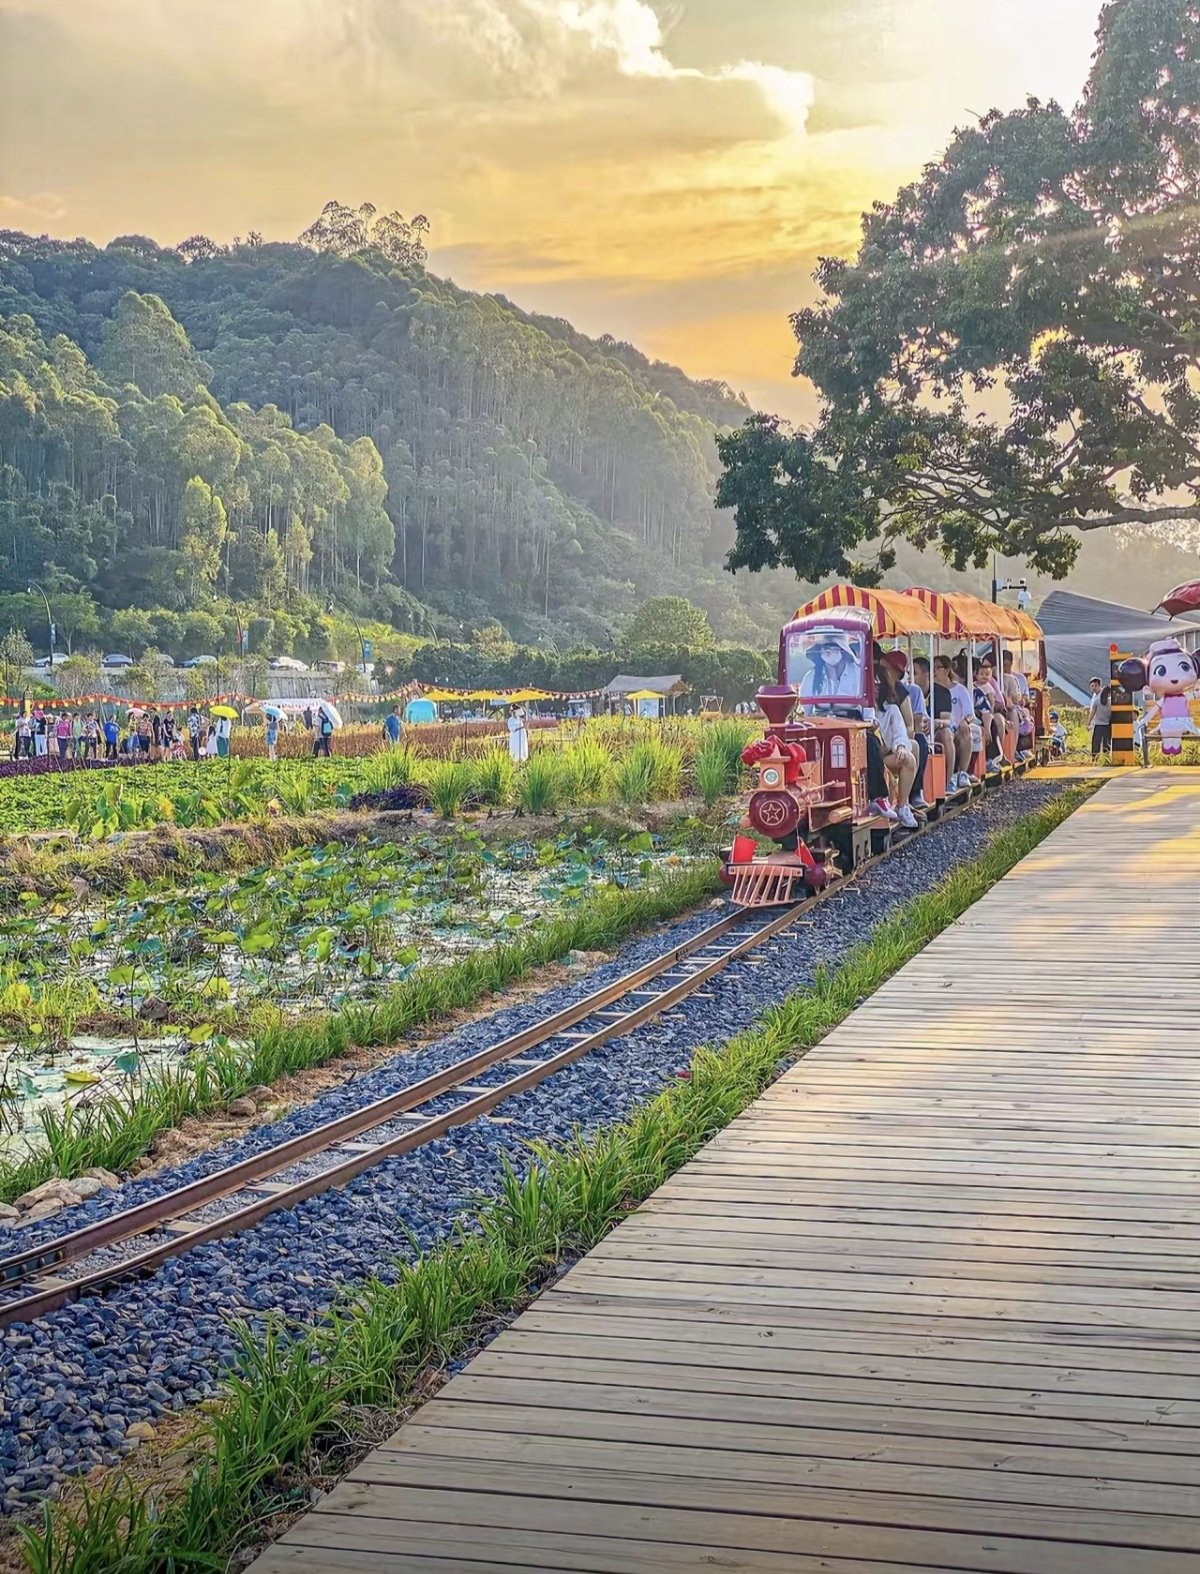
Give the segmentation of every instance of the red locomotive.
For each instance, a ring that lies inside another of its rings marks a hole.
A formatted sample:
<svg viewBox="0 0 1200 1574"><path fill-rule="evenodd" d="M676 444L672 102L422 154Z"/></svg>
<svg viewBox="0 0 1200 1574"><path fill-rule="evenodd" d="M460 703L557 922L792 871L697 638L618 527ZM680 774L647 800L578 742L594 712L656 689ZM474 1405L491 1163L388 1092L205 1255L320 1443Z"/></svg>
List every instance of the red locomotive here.
<svg viewBox="0 0 1200 1574"><path fill-rule="evenodd" d="M874 705L873 630L871 614L855 609L797 617L780 633L779 684L760 689L757 702L768 722L764 738L748 745L741 758L758 776L746 813L749 828L779 843L781 851L756 860L753 838L737 837L724 871L738 906L784 904L824 885L832 873L847 872L871 853L873 836L885 834L889 826L871 810L867 785L868 736Z"/></svg>

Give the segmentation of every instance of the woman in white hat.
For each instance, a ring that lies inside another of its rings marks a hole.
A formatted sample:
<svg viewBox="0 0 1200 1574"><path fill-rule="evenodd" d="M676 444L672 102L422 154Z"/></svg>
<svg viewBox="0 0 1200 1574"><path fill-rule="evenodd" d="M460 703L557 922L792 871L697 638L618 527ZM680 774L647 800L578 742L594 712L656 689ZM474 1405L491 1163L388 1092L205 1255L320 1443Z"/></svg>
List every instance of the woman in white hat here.
<svg viewBox="0 0 1200 1574"><path fill-rule="evenodd" d="M800 699L828 697L858 697L862 690L862 654L844 631L831 629L812 636L806 651L810 664L800 683Z"/></svg>

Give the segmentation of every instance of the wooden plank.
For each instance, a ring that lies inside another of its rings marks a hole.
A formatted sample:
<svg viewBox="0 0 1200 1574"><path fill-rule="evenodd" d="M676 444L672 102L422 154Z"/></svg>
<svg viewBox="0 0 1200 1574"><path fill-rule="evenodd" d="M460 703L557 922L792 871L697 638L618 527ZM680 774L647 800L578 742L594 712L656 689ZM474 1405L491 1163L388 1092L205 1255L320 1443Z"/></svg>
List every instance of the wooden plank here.
<svg viewBox="0 0 1200 1574"><path fill-rule="evenodd" d="M310 1574L389 1574L405 1566L390 1559L419 1553L433 1560L437 1574L456 1574L464 1560L488 1558L488 1566L546 1573L556 1567L592 1574L658 1574L658 1570L685 1570L695 1574L698 1566L722 1570L726 1574L880 1574L879 1563L742 1548L723 1548L718 1556L702 1558L696 1546L653 1539L640 1524L627 1538L599 1533L578 1534L559 1528L495 1526L405 1518L322 1512L301 1522L307 1545L295 1546L289 1536L254 1566L255 1574L283 1574L292 1568ZM438 1504L453 1515L458 1505L452 1495L444 1494ZM903 1574L918 1566L892 1559L887 1566ZM285 1558L294 1552L300 1562L267 1563L268 1558ZM378 1507L373 1501L363 1506L369 1510ZM672 1534L669 1521L662 1529Z"/></svg>
<svg viewBox="0 0 1200 1574"><path fill-rule="evenodd" d="M1043 1249L1057 1259L1068 1260L1077 1252L1086 1252L1095 1261L1113 1252L1163 1266L1180 1255L1188 1260L1182 1265L1189 1269L1200 1251L1200 1232L1160 1230L1158 1234L1116 1234L1106 1221L1005 1218L1005 1228L980 1227L978 1221L922 1211L878 1213L873 1211L780 1205L748 1209L731 1200L688 1199L672 1202L652 1199L628 1221L631 1233L669 1224L673 1230L708 1229L740 1233L748 1228L762 1232L778 1232L820 1241L822 1250L858 1241L941 1242L1016 1249Z"/></svg>
<svg viewBox="0 0 1200 1574"><path fill-rule="evenodd" d="M612 1304L597 1313L566 1300L548 1308L539 1301L497 1339L552 1336L649 1341L703 1342L706 1348L757 1346L761 1368L765 1349L786 1356L798 1350L819 1363L829 1353L848 1353L869 1362L860 1375L871 1375L876 1361L891 1358L947 1363L942 1379L953 1382L962 1364L986 1363L993 1386L1078 1387L1091 1392L1147 1394L1150 1390L1167 1396L1200 1397L1200 1377L1193 1354L1160 1349L1122 1348L1076 1341L1022 1342L1011 1339L1011 1328L996 1329L993 1338L945 1337L930 1331L906 1334L876 1320L869 1329L842 1330L809 1323L791 1327L763 1317L746 1322L686 1312L676 1318L669 1309L656 1308L657 1315ZM925 1374L935 1379L940 1375L936 1365ZM1038 1369L1050 1366L1051 1376Z"/></svg>
<svg viewBox="0 0 1200 1574"><path fill-rule="evenodd" d="M687 1232L683 1241L672 1231L659 1230L625 1235L593 1253L594 1261L642 1261L656 1264L709 1262L724 1266L745 1266L802 1271L817 1283L834 1274L907 1276L915 1270L922 1279L989 1281L1012 1285L1051 1284L1140 1291L1175 1290L1193 1294L1200 1289L1200 1273L1170 1272L1140 1271L1126 1263L1106 1268L1094 1260L1069 1265L1052 1259L1030 1262L986 1248L971 1252L936 1247L922 1252L909 1241L897 1256L897 1242L858 1243L860 1251L822 1251L818 1242L746 1232Z"/></svg>
<svg viewBox="0 0 1200 1574"><path fill-rule="evenodd" d="M620 1271L624 1265L583 1262L560 1284L559 1293L599 1292L603 1294L664 1300L697 1298L725 1304L749 1301L774 1308L837 1309L847 1304L848 1288L822 1289L764 1282L763 1274L755 1278L723 1277L730 1270L679 1265L669 1281L649 1279ZM1040 1323L1054 1314L1079 1325L1123 1331L1132 1321L1123 1308L1110 1306L1104 1300L1059 1302L1045 1290L1041 1299L1015 1299L949 1294L857 1290L852 1297L856 1305L867 1311L938 1317L956 1317ZM1138 1309L1136 1323L1142 1331L1171 1330L1184 1334L1195 1331L1189 1310Z"/></svg>
<svg viewBox="0 0 1200 1574"><path fill-rule="evenodd" d="M940 1439L1008 1447L1066 1449L1085 1456L1096 1449L1146 1456L1146 1471L1156 1479L1170 1472L1170 1461L1194 1481L1200 1449L1191 1446L1195 1432L1159 1429L1136 1421L1029 1414L1014 1401L998 1395L992 1410L938 1408L935 1404L896 1405L865 1394L826 1399L779 1395L764 1381L740 1382L741 1374L725 1374L716 1368L710 1381L684 1367L672 1373L656 1368L653 1386L644 1381L642 1372L627 1375L612 1362L577 1367L545 1366L542 1378L514 1368L498 1368L496 1377L471 1368L451 1381L437 1403L477 1402L620 1411L629 1416L628 1436L638 1436L637 1416L663 1415L688 1418L710 1430L741 1422L784 1429L872 1435L881 1443L888 1438ZM612 1373L607 1383L600 1373Z"/></svg>
<svg viewBox="0 0 1200 1574"><path fill-rule="evenodd" d="M805 1460L864 1461L871 1465L924 1465L940 1475L922 1490L938 1492L942 1470L961 1471L965 1477L1018 1477L1015 1487L1025 1487L1028 1478L1048 1478L1057 1493L1074 1493L1079 1480L1100 1481L1117 1491L1152 1482L1162 1493L1128 1497L1128 1506L1150 1512L1195 1513L1198 1488L1194 1461L1160 1453L1136 1453L1098 1447L1085 1449L891 1432L883 1434L845 1429L821 1431L807 1425L785 1426L722 1419L719 1432L699 1433L694 1396L630 1389L584 1388L568 1384L556 1403L525 1403L512 1384L510 1400L457 1400L427 1407L420 1418L420 1425L535 1436L589 1438L635 1442L640 1451L657 1444L694 1449L707 1435L729 1450L800 1457ZM1109 1498L1107 1507L1122 1507L1121 1501Z"/></svg>
<svg viewBox="0 0 1200 1574"><path fill-rule="evenodd" d="M545 1373L556 1360L608 1361L757 1373L764 1368L764 1341L725 1343L722 1330L702 1333L692 1326L691 1339L662 1337L649 1323L638 1337L613 1328L609 1319L601 1332L575 1333L557 1318L550 1332L525 1327L524 1321L492 1342L493 1353L523 1355L540 1362ZM1040 1391L1048 1382L1046 1367L1014 1360L1010 1350L1006 1360L992 1360L986 1352L953 1360L927 1356L901 1356L873 1350L843 1353L837 1348L780 1347L772 1340L770 1348L771 1371L833 1379L893 1381L980 1389ZM1200 1401L1199 1377L1184 1378L1059 1365L1053 1371L1053 1393L1125 1396L1166 1411L1177 1403ZM1013 1402L1005 1392L988 1394L985 1402L993 1408ZM852 1400L857 1396L847 1388L845 1399ZM602 1367L587 1368L603 1375Z"/></svg>
<svg viewBox="0 0 1200 1574"><path fill-rule="evenodd" d="M1104 1537L1172 1547L1200 1544L1200 1486L1116 1481L1095 1473L1095 1460L1076 1460L1080 1476L1067 1479L1006 1470L961 1468L945 1463L934 1473L920 1466L865 1460L820 1459L777 1449L738 1450L729 1445L723 1427L718 1439L648 1443L639 1427L636 1439L538 1432L526 1409L511 1417L508 1431L474 1425L454 1407L445 1407L438 1426L410 1423L354 1474L354 1479L387 1481L388 1454L394 1454L396 1477L403 1480L410 1455L508 1462L524 1466L629 1472L687 1480L739 1483L747 1487L786 1486L817 1494L847 1494L843 1507L853 1517L870 1518L873 1507L861 1494L879 1493L889 1500L899 1496L1083 1511ZM1137 1516L1140 1532L1124 1519L1122 1533L1114 1538L1108 1514ZM795 1511L805 1512L802 1499Z"/></svg>
<svg viewBox="0 0 1200 1574"><path fill-rule="evenodd" d="M860 1292L878 1291L898 1293L903 1289L919 1294L954 1293L961 1296L1028 1298L1038 1286L1042 1302L1089 1303L1100 1292L1107 1305L1133 1311L1145 1307L1169 1307L1186 1313L1196 1306L1195 1289L1163 1275L1142 1276L1144 1283L1117 1275L1102 1275L1087 1268L1019 1272L1014 1265L1001 1265L988 1274L972 1261L956 1265L937 1260L917 1264L910 1256L897 1262L828 1260L809 1253L788 1252L778 1246L757 1249L740 1242L720 1246L712 1241L678 1245L672 1238L641 1243L624 1236L592 1252L590 1262L630 1277L673 1280L690 1276L693 1269L707 1265L720 1272L720 1282L841 1289L848 1273Z"/></svg>
<svg viewBox="0 0 1200 1574"><path fill-rule="evenodd" d="M844 1546L851 1555L881 1554L891 1536L920 1543L935 1533L965 1540L964 1548L1021 1540L1057 1544L1065 1561L1055 1567L1084 1569L1084 1556L1097 1556L1101 1567L1117 1548L1125 1559L1146 1558L1145 1548L1153 1549L1183 1574L1195 1574L1187 1559L1200 1545L1200 1530L1195 1521L1155 1515L1087 1514L1023 1505L1020 1515L980 1500L956 1500L864 1492L831 1494L795 1485L727 1483L706 1476L693 1479L573 1466L550 1472L515 1461L463 1455L455 1458L412 1452L400 1456L380 1448L327 1498L330 1504L370 1489L385 1504L390 1492L412 1489L453 1490L452 1483L472 1486L478 1498L517 1497L549 1507L557 1501L569 1501L576 1509L592 1504L598 1528L604 1528L605 1510L639 1508L726 1513L751 1523L771 1524L799 1550L818 1551L824 1544L819 1526L835 1526L845 1530Z"/></svg>
<svg viewBox="0 0 1200 1574"><path fill-rule="evenodd" d="M662 1365L647 1361L602 1360L594 1357L571 1359L571 1380L665 1388L697 1388L713 1394L762 1395L803 1403L965 1411L983 1415L991 1409L1020 1410L1020 1416L1091 1423L1111 1423L1114 1428L1141 1429L1156 1449L1200 1455L1200 1422L1195 1401L1037 1390L998 1391L965 1384L894 1381L771 1371L760 1376L738 1369L697 1370L675 1364ZM535 1382L547 1380L557 1368L557 1357L494 1351L488 1347L472 1362L472 1372L480 1376L509 1375ZM1113 1444L1115 1432L1105 1440Z"/></svg>
<svg viewBox="0 0 1200 1574"><path fill-rule="evenodd" d="M791 1306L761 1300L735 1301L682 1293L674 1299L640 1295L635 1287L628 1293L612 1294L582 1287L544 1292L543 1303L556 1309L563 1300L581 1309L611 1313L615 1308L646 1317L682 1318L773 1326L925 1335L964 1339L1009 1340L1024 1346L1041 1343L1050 1346L1086 1344L1123 1351L1147 1350L1166 1356L1182 1352L1191 1363L1185 1370L1196 1371L1196 1339L1194 1329L1166 1330L1084 1323L1069 1316L1021 1321L1001 1320L984 1315L931 1317L912 1311L865 1309L859 1306Z"/></svg>

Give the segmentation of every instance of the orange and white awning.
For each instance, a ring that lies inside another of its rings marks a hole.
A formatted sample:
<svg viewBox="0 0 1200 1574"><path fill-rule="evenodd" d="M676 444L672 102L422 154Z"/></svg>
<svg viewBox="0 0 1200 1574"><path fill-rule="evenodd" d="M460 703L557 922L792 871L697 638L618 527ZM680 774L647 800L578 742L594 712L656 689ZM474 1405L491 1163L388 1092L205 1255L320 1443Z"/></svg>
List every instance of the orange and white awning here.
<svg viewBox="0 0 1200 1574"><path fill-rule="evenodd" d="M931 612L907 593L884 589L867 589L848 584L834 584L797 609L795 618L846 609L866 610L871 614L876 638L899 638L937 633L940 629Z"/></svg>
<svg viewBox="0 0 1200 1574"><path fill-rule="evenodd" d="M1009 610L964 592L940 592L921 587L912 587L903 594L915 600L929 612L935 622L936 631L941 637L962 640L996 637L1007 639L1020 637L1010 620Z"/></svg>

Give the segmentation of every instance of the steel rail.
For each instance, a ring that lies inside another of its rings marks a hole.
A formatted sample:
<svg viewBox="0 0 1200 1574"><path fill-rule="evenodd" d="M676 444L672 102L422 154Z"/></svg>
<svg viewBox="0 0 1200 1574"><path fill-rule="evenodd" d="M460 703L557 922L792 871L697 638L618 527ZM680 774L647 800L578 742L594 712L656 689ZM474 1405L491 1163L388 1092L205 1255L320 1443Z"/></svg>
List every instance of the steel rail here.
<svg viewBox="0 0 1200 1574"><path fill-rule="evenodd" d="M28 1278L31 1274L72 1260L141 1232L150 1224L222 1197L340 1142L361 1134L453 1088L462 1082L572 1026L721 938L731 929L751 921L745 912L729 914L700 933L568 1007L417 1082L242 1161L120 1213L0 1260L0 1291Z"/></svg>
<svg viewBox="0 0 1200 1574"><path fill-rule="evenodd" d="M199 1180L0 1261L0 1291L28 1282L30 1293L0 1304L0 1328L36 1319L119 1280L154 1269L169 1258L253 1226L268 1215L345 1184L382 1161L415 1150L490 1112L504 1101L535 1086L614 1038L622 1037L681 1001L732 963L780 933L904 845L967 810L978 789L964 801L944 809L938 819L877 854L708 959L697 956L752 919L752 909L734 912L576 1003L413 1084ZM472 1078L555 1039L625 997L641 993L649 998L590 1031L577 1035L563 1048L492 1088L471 1089ZM31 1276L78 1262L111 1244L162 1231L167 1237L142 1252L69 1278ZM294 1183L270 1179L304 1159L338 1150L347 1156L328 1168ZM207 1221L185 1217L208 1203L243 1191L253 1196L245 1205ZM411 1116L420 1106L455 1090L471 1092L466 1101L437 1115ZM378 1143L356 1143L351 1140L407 1114L416 1123ZM689 964L689 973L663 990L643 991L642 986L679 970Z"/></svg>

